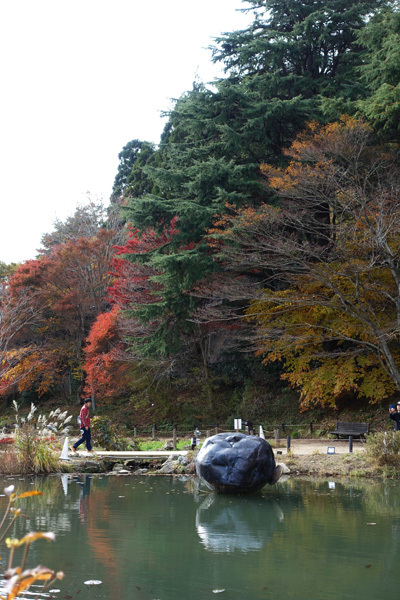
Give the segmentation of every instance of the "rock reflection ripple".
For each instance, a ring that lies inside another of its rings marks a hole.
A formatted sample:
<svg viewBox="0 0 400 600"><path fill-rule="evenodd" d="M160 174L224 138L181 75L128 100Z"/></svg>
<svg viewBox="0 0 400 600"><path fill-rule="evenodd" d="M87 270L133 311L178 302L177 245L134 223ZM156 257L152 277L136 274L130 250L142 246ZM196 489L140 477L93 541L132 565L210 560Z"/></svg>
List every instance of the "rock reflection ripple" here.
<svg viewBox="0 0 400 600"><path fill-rule="evenodd" d="M284 518L282 511L276 502L259 497L234 498L214 494L210 494L196 510L196 530L205 549L211 552L224 553L240 552L245 553L259 551L269 543L276 527Z"/></svg>

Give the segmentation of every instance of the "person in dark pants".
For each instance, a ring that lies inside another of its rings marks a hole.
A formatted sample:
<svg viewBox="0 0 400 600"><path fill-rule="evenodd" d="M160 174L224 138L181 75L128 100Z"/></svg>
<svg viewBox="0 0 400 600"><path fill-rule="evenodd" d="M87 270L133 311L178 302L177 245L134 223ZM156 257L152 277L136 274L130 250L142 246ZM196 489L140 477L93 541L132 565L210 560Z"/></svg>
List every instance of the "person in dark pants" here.
<svg viewBox="0 0 400 600"><path fill-rule="evenodd" d="M395 432L400 430L400 402L398 402L397 405L397 411L396 409L396 405L392 404L389 407L389 416L394 422L393 428Z"/></svg>
<svg viewBox="0 0 400 600"><path fill-rule="evenodd" d="M92 453L91 437L90 420L90 416L89 409L91 405L91 398L86 398L80 412L81 426L81 437L72 447L72 451L76 453L78 446L85 442L87 451Z"/></svg>

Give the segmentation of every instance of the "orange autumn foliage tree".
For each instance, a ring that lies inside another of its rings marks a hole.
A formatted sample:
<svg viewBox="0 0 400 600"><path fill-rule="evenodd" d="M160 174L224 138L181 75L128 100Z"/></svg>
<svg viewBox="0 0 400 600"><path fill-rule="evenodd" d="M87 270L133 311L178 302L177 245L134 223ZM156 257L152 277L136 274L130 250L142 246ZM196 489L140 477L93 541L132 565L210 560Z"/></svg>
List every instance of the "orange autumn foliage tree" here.
<svg viewBox="0 0 400 600"><path fill-rule="evenodd" d="M340 121L323 127L313 123L296 140L286 153L291 162L285 170L262 164L267 183L280 196L280 206L242 211L224 227L232 244L225 252L232 262L244 262L264 271L265 286L248 310L248 317L257 325L258 351L265 363L278 360L284 367L283 378L301 391L301 407L335 405L340 400L359 396L373 402L387 398L400 389L400 174L396 149L376 145L372 131L365 122L345 117Z"/></svg>
<svg viewBox="0 0 400 600"><path fill-rule="evenodd" d="M62 391L67 395L72 394L72 381L79 382L83 374L82 345L91 325L99 313L109 306L106 296L107 288L111 281L111 277L108 272L117 232L113 230L100 229L95 236L70 240L54 246L36 260L27 261L18 267L8 281L8 291L14 299L26 297L31 311L41 316L29 324L9 348L7 355L8 367L0 380L0 389L6 390L13 386L20 392L27 390L36 392L39 396L54 390ZM29 351L20 356L20 347L29 346Z"/></svg>
<svg viewBox="0 0 400 600"><path fill-rule="evenodd" d="M12 388L16 381L20 382L23 377L22 373L20 378L17 373L12 375L11 371L17 367L22 361L27 361L35 348L26 333L41 322L41 310L35 306L32 300L32 296L24 290L17 295L12 293L9 286L6 282L0 282L0 394L6 393Z"/></svg>

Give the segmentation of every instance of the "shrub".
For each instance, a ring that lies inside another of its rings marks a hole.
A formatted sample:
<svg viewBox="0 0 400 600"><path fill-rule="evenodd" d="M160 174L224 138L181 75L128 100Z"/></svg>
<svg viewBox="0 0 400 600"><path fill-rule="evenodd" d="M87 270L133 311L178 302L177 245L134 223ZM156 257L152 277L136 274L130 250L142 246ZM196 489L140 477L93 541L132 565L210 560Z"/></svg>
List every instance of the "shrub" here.
<svg viewBox="0 0 400 600"><path fill-rule="evenodd" d="M110 418L103 416L95 416L92 420L92 435L93 443L106 450L112 451L115 450L127 450L127 442L121 435L121 426L114 423Z"/></svg>
<svg viewBox="0 0 400 600"><path fill-rule="evenodd" d="M58 470L58 458L52 446L45 438L38 436L34 428L29 424L23 424L16 432L14 447L19 465L23 473L33 473L37 474L54 472Z"/></svg>
<svg viewBox="0 0 400 600"><path fill-rule="evenodd" d="M63 412L59 409L50 413L48 417L41 415L35 418L36 407L32 402L30 411L26 418L19 416L19 406L15 401L13 402L16 415L15 432L15 442L13 450L15 454L13 457L11 450L8 457L8 464L13 473L17 463L19 472L26 473L33 473L37 474L54 472L58 470L58 457L55 451L58 440L57 436L60 436L68 434L72 417L67 415L67 411Z"/></svg>
<svg viewBox="0 0 400 600"><path fill-rule="evenodd" d="M367 438L367 454L379 465L392 465L400 462L400 432L390 431L392 432L379 432L374 434L370 434Z"/></svg>

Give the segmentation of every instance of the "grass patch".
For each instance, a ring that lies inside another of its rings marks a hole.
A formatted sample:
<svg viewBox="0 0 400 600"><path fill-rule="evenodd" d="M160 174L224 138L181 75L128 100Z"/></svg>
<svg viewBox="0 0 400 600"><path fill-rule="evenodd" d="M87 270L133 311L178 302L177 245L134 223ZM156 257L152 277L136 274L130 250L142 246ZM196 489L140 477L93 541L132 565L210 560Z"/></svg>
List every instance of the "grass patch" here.
<svg viewBox="0 0 400 600"><path fill-rule="evenodd" d="M365 470L361 469L354 469L349 472L350 477L352 477L361 478L366 476L367 474Z"/></svg>
<svg viewBox="0 0 400 600"><path fill-rule="evenodd" d="M133 438L129 445L133 450L144 451L155 451L160 450L163 448L167 441L173 441L169 439L167 440L140 438ZM182 450L184 446L191 445L191 438L183 438L177 440L177 450Z"/></svg>
<svg viewBox="0 0 400 600"><path fill-rule="evenodd" d="M343 477L373 477L382 476L381 470L377 470L368 458L363 455L327 455L315 453L307 456L296 456L284 457L283 461L291 470L292 474L322 477L332 476Z"/></svg>

